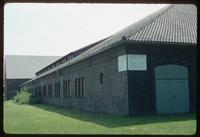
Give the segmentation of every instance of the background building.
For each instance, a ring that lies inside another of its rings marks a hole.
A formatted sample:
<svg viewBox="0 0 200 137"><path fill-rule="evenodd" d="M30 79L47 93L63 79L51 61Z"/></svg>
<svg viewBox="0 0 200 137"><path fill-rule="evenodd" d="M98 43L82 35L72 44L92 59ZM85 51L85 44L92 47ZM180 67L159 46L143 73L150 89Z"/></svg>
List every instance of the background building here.
<svg viewBox="0 0 200 137"><path fill-rule="evenodd" d="M35 72L39 70L45 66L53 62L59 58L61 57L57 56L37 56L19 55L5 55L4 66L4 90L5 98L8 99L12 98L17 92L18 89L19 91L19 85L24 82L30 79L35 76Z"/></svg>

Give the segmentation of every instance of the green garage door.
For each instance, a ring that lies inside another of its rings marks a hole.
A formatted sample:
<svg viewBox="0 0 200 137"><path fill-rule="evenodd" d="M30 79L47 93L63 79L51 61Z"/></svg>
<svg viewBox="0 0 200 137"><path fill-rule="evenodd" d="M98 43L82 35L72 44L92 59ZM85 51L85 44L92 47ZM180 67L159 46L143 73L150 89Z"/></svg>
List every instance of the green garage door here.
<svg viewBox="0 0 200 137"><path fill-rule="evenodd" d="M189 107L188 80L188 69L185 67L177 65L163 65L155 68L155 73L156 93L156 108L158 113L184 113L189 111Z"/></svg>

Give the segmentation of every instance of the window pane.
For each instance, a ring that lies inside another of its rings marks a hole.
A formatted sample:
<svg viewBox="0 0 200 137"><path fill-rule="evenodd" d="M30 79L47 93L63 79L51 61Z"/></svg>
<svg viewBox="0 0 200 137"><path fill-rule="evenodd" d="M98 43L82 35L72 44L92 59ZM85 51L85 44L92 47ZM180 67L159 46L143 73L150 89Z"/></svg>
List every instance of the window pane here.
<svg viewBox="0 0 200 137"><path fill-rule="evenodd" d="M84 86L85 86L84 83L85 85L84 81L84 77L82 77L82 96L84 96L84 89L85 91Z"/></svg>
<svg viewBox="0 0 200 137"><path fill-rule="evenodd" d="M68 86L67 87L68 95L69 96L71 96L70 85L70 80L68 80L68 84L67 82Z"/></svg>
<svg viewBox="0 0 200 137"><path fill-rule="evenodd" d="M58 97L60 97L60 83L61 82L57 83L58 87Z"/></svg>
<svg viewBox="0 0 200 137"><path fill-rule="evenodd" d="M52 97L52 84L49 84L48 87L48 96L51 97Z"/></svg>
<svg viewBox="0 0 200 137"><path fill-rule="evenodd" d="M147 68L146 55L141 55L143 54L139 55L141 54L128 54L128 70L146 70Z"/></svg>
<svg viewBox="0 0 200 137"><path fill-rule="evenodd" d="M121 55L123 56L119 56L118 59L118 70L119 72L124 71L128 70L127 69L127 59L126 55Z"/></svg>
<svg viewBox="0 0 200 137"><path fill-rule="evenodd" d="M80 89L81 91L80 86L80 78L78 78L78 95L79 97L81 92Z"/></svg>
<svg viewBox="0 0 200 137"><path fill-rule="evenodd" d="M64 81L63 84L63 94L65 98L66 96L66 81Z"/></svg>
<svg viewBox="0 0 200 137"><path fill-rule="evenodd" d="M39 97L41 97L41 87L40 85L38 91L39 89Z"/></svg>
<svg viewBox="0 0 200 137"><path fill-rule="evenodd" d="M75 79L75 96L77 96L77 79Z"/></svg>
<svg viewBox="0 0 200 137"><path fill-rule="evenodd" d="M44 84L43 89L43 96L46 97L46 86Z"/></svg>

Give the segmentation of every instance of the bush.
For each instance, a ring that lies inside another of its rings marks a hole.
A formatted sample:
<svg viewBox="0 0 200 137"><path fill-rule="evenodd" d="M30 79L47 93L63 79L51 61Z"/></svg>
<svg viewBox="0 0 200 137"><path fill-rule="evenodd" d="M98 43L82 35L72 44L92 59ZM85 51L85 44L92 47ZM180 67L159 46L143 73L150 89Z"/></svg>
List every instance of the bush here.
<svg viewBox="0 0 200 137"><path fill-rule="evenodd" d="M13 97L14 101L18 104L30 104L31 98L31 93L30 93L27 91L23 90L24 91L20 91L18 94L17 92L17 95Z"/></svg>

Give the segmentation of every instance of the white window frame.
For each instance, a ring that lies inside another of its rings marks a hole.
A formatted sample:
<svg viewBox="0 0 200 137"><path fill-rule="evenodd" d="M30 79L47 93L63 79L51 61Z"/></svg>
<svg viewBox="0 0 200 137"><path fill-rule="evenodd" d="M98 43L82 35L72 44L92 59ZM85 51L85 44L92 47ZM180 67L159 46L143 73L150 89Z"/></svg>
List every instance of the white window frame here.
<svg viewBox="0 0 200 137"><path fill-rule="evenodd" d="M127 63L128 61L128 70L142 71L146 71L147 69L147 58L145 54L130 54L126 55L128 56L127 60L128 59Z"/></svg>
<svg viewBox="0 0 200 137"><path fill-rule="evenodd" d="M126 71L127 69L127 56L125 53L124 55L118 56L118 72Z"/></svg>
<svg viewBox="0 0 200 137"><path fill-rule="evenodd" d="M125 55L118 56L118 72L120 72L129 70L140 71L146 71L147 69L147 56L144 54L123 54Z"/></svg>

